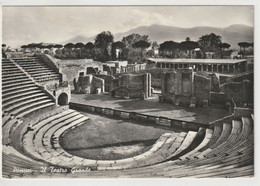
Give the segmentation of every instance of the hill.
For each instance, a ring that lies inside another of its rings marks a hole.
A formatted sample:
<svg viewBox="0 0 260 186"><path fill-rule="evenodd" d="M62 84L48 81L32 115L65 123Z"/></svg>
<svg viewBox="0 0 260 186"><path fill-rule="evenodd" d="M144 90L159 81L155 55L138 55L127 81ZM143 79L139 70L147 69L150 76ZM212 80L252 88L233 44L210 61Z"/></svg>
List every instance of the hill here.
<svg viewBox="0 0 260 186"><path fill-rule="evenodd" d="M129 35L133 33L137 33L142 35L146 34L147 36L148 34L151 41L157 41L159 44L165 41L170 40L177 41L177 42L185 40L186 36L191 38L189 39L197 41L202 35L213 33L220 35L222 37L222 41L231 44L231 48L239 48L237 44L239 42L253 42L254 38L254 28L246 25L237 24L222 28L218 27L211 27L201 26L189 28L174 27L172 26L159 25L143 26L132 29L126 32L114 34L115 41L121 40L124 37ZM69 42L75 43L80 42L86 43L90 41L93 43L95 36L91 37L77 36L71 39L61 43L65 44Z"/></svg>

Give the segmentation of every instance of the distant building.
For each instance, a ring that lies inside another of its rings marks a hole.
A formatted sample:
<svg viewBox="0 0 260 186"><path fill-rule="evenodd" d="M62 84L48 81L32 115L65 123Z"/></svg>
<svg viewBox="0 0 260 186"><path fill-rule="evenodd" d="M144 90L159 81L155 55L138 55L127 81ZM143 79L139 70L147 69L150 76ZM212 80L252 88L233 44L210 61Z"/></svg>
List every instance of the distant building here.
<svg viewBox="0 0 260 186"><path fill-rule="evenodd" d="M111 75L125 73L129 73L141 71L146 69L146 65L145 63L141 64L128 64L128 61L108 61L107 63L103 64L103 71L106 71L107 73L107 74Z"/></svg>
<svg viewBox="0 0 260 186"><path fill-rule="evenodd" d="M229 59L182 59L156 58L147 58L147 62L150 68L153 67L153 68L178 69L187 69L191 68L195 71L201 71L219 73L235 74L243 72L245 72L247 67L247 61L244 59L235 59L237 60Z"/></svg>
<svg viewBox="0 0 260 186"><path fill-rule="evenodd" d="M161 57L174 58L184 58L193 59L200 58L201 56L201 52L200 48L196 48L191 50L184 49L180 49L176 48L177 49L169 50L161 50L160 49L159 54Z"/></svg>

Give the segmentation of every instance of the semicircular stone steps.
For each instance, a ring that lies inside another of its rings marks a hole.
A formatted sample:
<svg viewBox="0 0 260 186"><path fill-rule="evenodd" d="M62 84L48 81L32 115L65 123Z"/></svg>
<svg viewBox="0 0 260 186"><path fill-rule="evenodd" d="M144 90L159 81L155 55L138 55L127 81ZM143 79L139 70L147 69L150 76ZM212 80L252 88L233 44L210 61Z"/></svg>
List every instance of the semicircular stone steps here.
<svg viewBox="0 0 260 186"><path fill-rule="evenodd" d="M188 135L183 132L179 134L165 134L160 137L152 147L150 150L140 155L130 158L119 160L98 160L86 159L74 156L68 153L60 147L59 142L59 137L65 132L70 129L75 127L80 124L87 119L81 118L77 120L70 118L76 111L67 111L71 114L65 114L67 118L64 118L64 114L57 115L42 121L34 125L34 130L26 133L24 137L24 148L26 152L36 159L40 159L51 164L55 164L60 166L69 167L75 167L73 166L82 167L94 167L98 170L122 169L139 167L144 166L148 166L165 160L168 156L173 154L176 151L180 152L185 149L192 140L196 135L196 132L189 132ZM76 114L77 116L80 114Z"/></svg>

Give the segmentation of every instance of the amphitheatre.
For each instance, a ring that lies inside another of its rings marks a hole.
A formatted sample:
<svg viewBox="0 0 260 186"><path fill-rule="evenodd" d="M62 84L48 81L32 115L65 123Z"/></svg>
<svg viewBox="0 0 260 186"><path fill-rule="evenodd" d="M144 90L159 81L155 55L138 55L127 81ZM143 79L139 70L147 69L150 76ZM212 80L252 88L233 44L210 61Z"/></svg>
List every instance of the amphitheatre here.
<svg viewBox="0 0 260 186"><path fill-rule="evenodd" d="M142 66L123 66L116 69L125 71L112 77L101 72L105 69L116 68L121 62L111 62L106 66L92 61L78 62L79 66L73 66L69 61L57 59L47 54L33 54L2 58L2 142L3 150L2 173L4 178L64 178L129 177L133 178L156 177L174 178L189 177L203 178L208 177L254 177L254 121L252 91L253 71L248 68L247 59L233 60L188 60L182 59L181 66L173 61L149 59L147 65L154 64L153 69L160 68L169 68L160 79L156 79L156 75ZM204 74L203 70L208 71L208 66L215 62L220 65L212 66L210 73L228 71L228 78L217 77L222 81L218 92L212 90L216 76ZM238 73L234 73L240 63L243 68ZM154 88L156 83L162 84L161 88ZM188 68L195 64L194 69Z"/></svg>

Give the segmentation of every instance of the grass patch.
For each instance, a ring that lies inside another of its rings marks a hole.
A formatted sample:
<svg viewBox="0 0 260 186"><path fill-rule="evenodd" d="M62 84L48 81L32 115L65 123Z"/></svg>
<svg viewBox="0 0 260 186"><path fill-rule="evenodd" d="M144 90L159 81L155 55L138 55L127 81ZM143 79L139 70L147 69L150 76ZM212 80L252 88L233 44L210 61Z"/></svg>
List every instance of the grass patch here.
<svg viewBox="0 0 260 186"><path fill-rule="evenodd" d="M65 150L74 155L86 158L93 159L102 159L106 160L113 159L120 159L129 157L137 155L149 150L156 140L163 134L167 132L173 132L168 130L135 124L121 120L118 120L87 113L82 113L91 118L84 124L80 126L70 130L63 135L60 140L60 144Z"/></svg>

